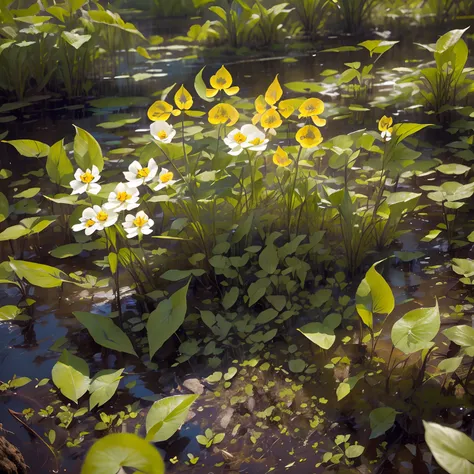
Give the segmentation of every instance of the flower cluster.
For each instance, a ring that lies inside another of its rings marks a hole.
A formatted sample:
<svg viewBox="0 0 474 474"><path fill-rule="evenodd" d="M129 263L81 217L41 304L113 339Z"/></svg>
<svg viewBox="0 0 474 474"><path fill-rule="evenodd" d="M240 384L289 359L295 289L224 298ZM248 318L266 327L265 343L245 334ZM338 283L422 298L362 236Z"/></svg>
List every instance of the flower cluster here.
<svg viewBox="0 0 474 474"><path fill-rule="evenodd" d="M127 171L123 172L127 183L118 183L114 190L109 193L108 200L102 206L96 205L84 209L80 222L71 228L76 232L84 230L86 235L90 235L113 225L117 222L120 211L130 211L138 207L140 194L138 187L145 184L158 191L176 183L173 173L165 168L159 169L154 159L150 159L147 166L143 166L137 161L132 162ZM97 183L100 178L98 167L93 166L91 170L77 170L75 174L75 180L71 182L72 194L77 194L87 192L97 195L101 188ZM150 234L154 223L143 211L139 211L136 215L128 214L122 224L129 238Z"/></svg>

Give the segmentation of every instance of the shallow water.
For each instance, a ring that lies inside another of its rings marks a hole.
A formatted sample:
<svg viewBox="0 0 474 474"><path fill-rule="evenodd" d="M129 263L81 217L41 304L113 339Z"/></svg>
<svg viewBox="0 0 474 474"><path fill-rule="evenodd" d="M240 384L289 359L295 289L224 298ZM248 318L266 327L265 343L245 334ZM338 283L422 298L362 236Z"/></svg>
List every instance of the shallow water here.
<svg viewBox="0 0 474 474"><path fill-rule="evenodd" d="M330 356L319 353L296 329L318 310L303 312L297 320L287 321L285 336L279 336L262 351L252 354L245 345L230 347L222 358L222 373L229 367L239 367L239 373L228 389L207 384L191 420L167 442L158 445L168 460L177 456L178 464L168 464L168 472L191 472L195 473L242 472L254 474L295 469L301 472L326 472L326 466L315 467L315 458L320 458L326 447L316 456L314 445L341 434L351 434L351 441L359 440L375 458L376 441L368 443L369 432L362 430L364 408L378 396L378 390L371 393L370 385L360 384L343 403L335 403L334 380L346 376L345 367L324 368ZM118 75L150 72L158 76L137 82L132 79L104 77L96 89L99 97L137 97L132 101L125 99L115 107L96 108L93 101L80 99L68 101L45 99L12 114L18 119L4 125L9 139L29 137L51 144L64 137L72 139L74 124L93 133L106 154L110 149L129 146L149 128L145 112L152 101L152 94L175 82L183 82L191 89L195 75L204 64L212 71L225 61L245 96L255 96L263 92L277 72L282 83L320 78L322 70L341 67L342 62L368 59L364 52L335 54L317 52L321 49L354 43L350 38L329 38L302 55L292 54L298 62L285 62L286 52L270 58L201 57L184 61L174 59L195 54L193 50L163 50L164 58L151 64L138 59L131 72L123 68ZM0 380L8 380L15 374L37 379L48 378L61 350L50 346L65 336L88 362L92 373L102 369L125 367L124 383L137 382L129 391L123 391L103 408L110 414L139 399L142 410L136 419L125 422L129 432L140 423L139 433L144 434L144 417L155 396L189 393L183 384L186 379L201 379L213 371L204 357L197 357L174 368L170 367L178 353L179 342L173 338L166 345L167 359L158 361L158 368L151 371L137 358L117 356L95 344L71 313L78 310L106 314L115 310L112 289L85 290L66 284L62 289L43 290L35 288L31 294L36 300L32 322L22 325L2 323L0 330ZM409 309L433 305L434 297L438 298L442 313L450 313L449 305L462 304L464 294L447 265L450 257L441 243L418 243L440 217L432 213L428 219L414 218L405 222L406 233L393 248L377 255L377 260L391 254L393 250L422 251L427 255L411 265L393 260L386 261L384 274L394 291L398 306L387 323L376 354L388 359L391 324ZM34 390L33 383L19 390L19 396L5 396L0 408L0 418L4 429L12 432L11 441L19 446L35 474L53 473L57 467L46 447L29 435L8 413L8 409L19 412L28 407L44 407L55 398L45 386ZM414 31L412 36L405 36L399 45L386 54L377 66L386 70L405 64L405 59L428 60L427 51L413 48L413 41L431 42ZM323 135L332 136L367 127L374 127L381 111L373 109L357 121L329 121ZM14 149L0 142L1 165L12 170L15 176L41 166L33 159L19 158ZM80 448L66 448L61 451L59 472L78 473L85 450L94 439L89 435ZM289 348L295 344L294 353L304 354L316 364L314 376L303 376L304 384L287 367ZM96 126L118 112L141 118L139 122L113 130L104 130ZM225 442L206 450L195 440L208 426L226 433ZM342 346L342 354L356 361L359 357L357 329L338 329L339 337L350 336L350 342ZM81 431L91 431L98 418L89 414L77 420L72 427L73 437ZM437 132L428 131L422 135L424 157L429 157L433 149L425 148L426 141L436 148L443 139ZM58 261L46 255L56 242L62 243L63 235L52 236L42 251L41 262L56 266ZM130 293L122 292L127 318L139 315L139 310ZM1 304L16 304L18 295L13 290L0 287ZM33 427L41 436L54 426L51 419L41 421L36 415ZM338 96L324 97L328 109L354 103ZM77 257L59 263L66 272L74 271L85 262ZM401 447L390 472L403 472L406 454ZM401 119L424 122L427 118L416 112L399 110ZM279 414L279 421L260 414L272 405ZM406 402L393 393L391 402L395 408L405 409ZM464 411L453 411L463 404L452 397L453 418L460 419ZM195 466L185 465L188 452L200 458ZM416 410L436 413L436 407L413 404ZM360 277L351 282L347 294L354 294ZM286 393L288 402L277 407L282 393ZM440 390L427 383L420 391ZM11 250L2 246L2 262ZM267 371L259 369L264 362L271 363ZM320 415L317 424L313 419L315 412ZM245 386L253 379L252 391ZM441 266L427 272L427 266ZM406 182L404 190L414 190Z"/></svg>

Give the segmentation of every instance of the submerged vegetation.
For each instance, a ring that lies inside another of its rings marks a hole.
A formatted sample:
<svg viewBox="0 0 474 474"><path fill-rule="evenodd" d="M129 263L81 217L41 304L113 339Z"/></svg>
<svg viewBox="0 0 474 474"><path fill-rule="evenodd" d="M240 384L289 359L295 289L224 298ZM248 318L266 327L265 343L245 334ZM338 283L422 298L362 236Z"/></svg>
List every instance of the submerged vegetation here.
<svg viewBox="0 0 474 474"><path fill-rule="evenodd" d="M253 97L237 65L207 66L174 84L161 83L150 98L121 97L90 99L101 133L78 122L54 140L31 138L6 131L0 135L3 146L16 161L0 169L1 328L24 336L22 344L7 344L6 355L37 345L35 326L47 325L55 304L66 304L66 326L33 362L47 361L47 372L16 363L3 364L0 394L11 404L8 412L48 453L48 471L114 474L128 468L147 474L203 469L218 472L390 472L473 472L472 403L474 376L474 331L472 324L474 270L471 249L474 242L472 69L469 65L469 29L452 29L430 44L416 43L425 59L391 68L381 63L401 45L387 36L319 50L318 62L333 56L337 64L300 80L286 80L284 71L260 80ZM53 93L70 98L91 93L98 77L123 73L137 81L158 77L155 68L131 76L131 64L139 56L152 68L161 57L162 36L145 37L117 8L142 9L142 3L116 2L105 7L98 1L69 0L65 2L3 2L1 9L0 86L7 102L0 108L0 123L9 123L11 110L21 110ZM316 40L324 30L357 33L383 11L398 18L407 2L386 4L367 0L291 0L287 2L194 0L175 2L155 1L151 11L164 16L202 14L205 18L174 42L268 48L289 38ZM451 17L471 15L469 2L412 2L413 21L443 24ZM131 104L144 107L139 114L122 112ZM113 135L122 128L134 131L129 135ZM288 56L281 64L299 61Z"/></svg>

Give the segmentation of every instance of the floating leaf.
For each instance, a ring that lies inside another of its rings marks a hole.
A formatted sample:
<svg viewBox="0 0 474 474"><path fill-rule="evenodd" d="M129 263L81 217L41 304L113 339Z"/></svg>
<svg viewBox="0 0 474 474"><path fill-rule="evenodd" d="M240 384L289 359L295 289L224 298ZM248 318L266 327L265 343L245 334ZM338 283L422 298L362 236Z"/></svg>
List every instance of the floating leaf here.
<svg viewBox="0 0 474 474"><path fill-rule="evenodd" d="M3 140L4 143L8 143L16 148L16 149L22 156L39 158L47 156L49 152L49 146L41 142L33 140L25 139L23 140Z"/></svg>
<svg viewBox="0 0 474 474"><path fill-rule="evenodd" d="M149 443L135 434L129 433L114 433L97 440L88 452L81 470L81 474L110 474L119 472L124 467L129 467L146 474L164 474L165 470L164 463L157 449Z"/></svg>
<svg viewBox="0 0 474 474"><path fill-rule="evenodd" d="M303 372L306 366L306 362L304 360L300 359L292 359L288 361L289 368L291 372L295 373L299 373Z"/></svg>

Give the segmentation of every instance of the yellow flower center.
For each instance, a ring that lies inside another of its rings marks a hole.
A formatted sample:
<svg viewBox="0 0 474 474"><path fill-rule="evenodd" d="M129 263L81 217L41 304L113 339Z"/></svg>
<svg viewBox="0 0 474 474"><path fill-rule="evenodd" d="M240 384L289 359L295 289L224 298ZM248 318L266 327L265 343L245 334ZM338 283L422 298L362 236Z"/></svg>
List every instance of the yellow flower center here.
<svg viewBox="0 0 474 474"><path fill-rule="evenodd" d="M94 225L95 223L95 221L91 219L88 219L86 223L85 222L86 227L90 227Z"/></svg>
<svg viewBox="0 0 474 474"><path fill-rule="evenodd" d="M267 116L265 121L267 124L271 124L277 121L277 116L273 114L271 114Z"/></svg>
<svg viewBox="0 0 474 474"><path fill-rule="evenodd" d="M166 139L168 136L167 132L163 130L161 130L158 134L158 138L162 140Z"/></svg>
<svg viewBox="0 0 474 474"><path fill-rule="evenodd" d="M311 140L315 139L315 136L312 130L310 129L308 130L306 135L301 138Z"/></svg>
<svg viewBox="0 0 474 474"><path fill-rule="evenodd" d="M138 216L134 219L133 223L136 227L140 228L144 226L148 221L148 219L144 217Z"/></svg>
<svg viewBox="0 0 474 474"><path fill-rule="evenodd" d="M87 184L91 182L94 178L94 176L88 171L80 175L80 179L82 182Z"/></svg>
<svg viewBox="0 0 474 474"><path fill-rule="evenodd" d="M245 142L247 138L247 136L246 136L240 132L239 132L234 135L234 141L239 144L241 144Z"/></svg>
<svg viewBox="0 0 474 474"><path fill-rule="evenodd" d="M117 195L117 200L121 201L119 202L124 202L128 200L133 196L129 194L128 193L124 191L122 192L118 192Z"/></svg>
<svg viewBox="0 0 474 474"><path fill-rule="evenodd" d="M284 165L288 160L289 159L283 156L277 155L276 154L275 158L279 165Z"/></svg>
<svg viewBox="0 0 474 474"><path fill-rule="evenodd" d="M148 176L150 172L149 168L145 167L146 168L142 168L137 171L137 178L144 178L148 177Z"/></svg>
<svg viewBox="0 0 474 474"><path fill-rule="evenodd" d="M105 222L108 218L108 214L104 211L99 211L96 216L99 221L101 222Z"/></svg>
<svg viewBox="0 0 474 474"><path fill-rule="evenodd" d="M222 86L226 84L226 79L223 77L217 77L216 82L220 85Z"/></svg>
<svg viewBox="0 0 474 474"><path fill-rule="evenodd" d="M171 172L167 172L160 176L159 178L162 183L166 183L173 179L173 173Z"/></svg>
<svg viewBox="0 0 474 474"><path fill-rule="evenodd" d="M261 138L258 137L250 141L251 144L255 146L259 145L264 142L263 141Z"/></svg>
<svg viewBox="0 0 474 474"><path fill-rule="evenodd" d="M184 93L179 97L179 101L184 105L186 103L187 99L186 100L186 95Z"/></svg>

